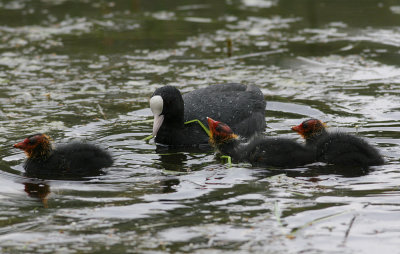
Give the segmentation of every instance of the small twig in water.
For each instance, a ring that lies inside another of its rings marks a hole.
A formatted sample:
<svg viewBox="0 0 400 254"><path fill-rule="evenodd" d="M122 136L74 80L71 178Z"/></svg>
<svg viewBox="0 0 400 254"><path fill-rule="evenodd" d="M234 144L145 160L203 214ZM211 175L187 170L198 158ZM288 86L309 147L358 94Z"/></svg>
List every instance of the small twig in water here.
<svg viewBox="0 0 400 254"><path fill-rule="evenodd" d="M101 104L97 104L97 108L98 108L100 113L106 121L106 119L107 119L105 114L101 106L99 105Z"/></svg>
<svg viewBox="0 0 400 254"><path fill-rule="evenodd" d="M230 57L232 56L232 40L231 38L227 38L226 40L227 46L227 56Z"/></svg>
<svg viewBox="0 0 400 254"><path fill-rule="evenodd" d="M349 226L345 233L345 234L342 245L344 246L345 245L349 235L351 229L357 216L358 215L354 215L349 224Z"/></svg>
<svg viewBox="0 0 400 254"><path fill-rule="evenodd" d="M274 206L274 214L279 225L282 226L283 226L281 220L281 213L279 209L278 202L279 201L275 201Z"/></svg>
<svg viewBox="0 0 400 254"><path fill-rule="evenodd" d="M291 233L287 236L290 238L294 238L296 233L299 231L311 226L319 222L324 221L328 219L343 215L344 214L348 213L352 210L349 210L345 211L337 213L330 215L325 216L318 218L306 223L303 225L299 227L292 229Z"/></svg>

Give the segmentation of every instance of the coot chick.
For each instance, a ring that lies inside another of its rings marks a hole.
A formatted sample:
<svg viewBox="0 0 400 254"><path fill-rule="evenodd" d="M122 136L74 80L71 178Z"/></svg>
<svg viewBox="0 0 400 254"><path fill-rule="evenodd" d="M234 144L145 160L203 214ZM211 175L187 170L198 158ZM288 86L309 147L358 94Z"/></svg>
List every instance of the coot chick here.
<svg viewBox="0 0 400 254"><path fill-rule="evenodd" d="M207 118L211 134L210 139L210 144L219 150L222 154L230 156L236 161L241 162L248 162L255 166L295 167L309 164L315 162L315 159L313 150L292 140L285 138L275 138L256 135L251 138L247 141L235 134L227 124Z"/></svg>
<svg viewBox="0 0 400 254"><path fill-rule="evenodd" d="M208 144L208 135L197 123L183 124L187 121L197 119L207 125L205 120L207 116L214 117L229 124L235 132L244 137L248 137L256 133L262 132L265 128L265 111L266 103L263 95L258 87L239 84L231 83L229 84L220 84L200 89L187 93L182 96L179 90L172 86L165 86L157 89L153 94L150 100L150 107L154 115L153 134L156 143L172 146L197 146L203 144Z"/></svg>
<svg viewBox="0 0 400 254"><path fill-rule="evenodd" d="M53 148L50 138L45 134L40 133L28 137L21 142L13 145L14 147L23 150L27 156L27 159L24 164L24 168L28 177L36 177L49 179L54 178L75 178L98 175L102 173L101 169L103 168L110 167L113 163L113 159L108 152L92 144L73 142L68 144L60 145L55 148Z"/></svg>
<svg viewBox="0 0 400 254"><path fill-rule="evenodd" d="M316 157L317 161L342 166L354 166L364 168L375 165L382 165L384 161L378 150L373 147L361 138L347 133L334 132L330 133L326 131L324 123L316 119L309 119L296 126L292 126L292 130L298 132L306 141L307 146L315 150Z"/></svg>

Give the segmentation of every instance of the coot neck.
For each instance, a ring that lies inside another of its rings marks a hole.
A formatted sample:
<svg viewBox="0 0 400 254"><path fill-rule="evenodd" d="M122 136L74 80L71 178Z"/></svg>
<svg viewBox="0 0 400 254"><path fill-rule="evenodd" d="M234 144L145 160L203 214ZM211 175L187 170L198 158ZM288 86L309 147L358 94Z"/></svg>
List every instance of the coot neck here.
<svg viewBox="0 0 400 254"><path fill-rule="evenodd" d="M48 159L52 154L53 152L53 148L51 144L49 143L40 143L28 154L28 158L34 160L44 161Z"/></svg>
<svg viewBox="0 0 400 254"><path fill-rule="evenodd" d="M175 112L174 114L166 114L163 122L156 136L155 141L158 143L173 145L174 145L185 142L186 132L184 128L185 127L184 123L183 114L181 115L180 114Z"/></svg>
<svg viewBox="0 0 400 254"><path fill-rule="evenodd" d="M225 155L231 156L233 159L238 160L243 156L243 151L240 149L242 142L239 138L233 138L217 146L219 152Z"/></svg>
<svg viewBox="0 0 400 254"><path fill-rule="evenodd" d="M178 129L183 129L184 127L184 114L183 109L182 111L176 112L170 114L166 114L163 122L162 127Z"/></svg>
<svg viewBox="0 0 400 254"><path fill-rule="evenodd" d="M319 140L329 134L328 133L325 129L326 128L323 128L319 130L310 134L306 137L306 145L309 146L314 146L318 140Z"/></svg>
<svg viewBox="0 0 400 254"><path fill-rule="evenodd" d="M167 126L171 128L184 128L184 103L183 98L180 91L173 87L167 86L163 88L166 90L162 93L163 103L163 108L162 115L164 115L164 120L163 125Z"/></svg>

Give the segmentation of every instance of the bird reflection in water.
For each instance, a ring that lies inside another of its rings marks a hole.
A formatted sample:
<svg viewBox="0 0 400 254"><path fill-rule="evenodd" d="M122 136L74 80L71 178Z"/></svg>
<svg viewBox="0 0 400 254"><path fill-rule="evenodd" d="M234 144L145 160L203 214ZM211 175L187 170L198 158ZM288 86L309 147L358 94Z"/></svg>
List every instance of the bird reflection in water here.
<svg viewBox="0 0 400 254"><path fill-rule="evenodd" d="M164 154L160 154L160 159L161 165L165 170L169 171L182 172L186 172L188 171L186 167L185 166L185 161L187 160L187 156L185 154L181 153L168 153Z"/></svg>
<svg viewBox="0 0 400 254"><path fill-rule="evenodd" d="M187 165L188 155L192 157L195 154L203 154L211 151L209 145L202 146L188 147L173 147L161 145L157 145L156 149L156 153L161 157L159 159L163 168L168 171L183 172L187 172L191 170Z"/></svg>
<svg viewBox="0 0 400 254"><path fill-rule="evenodd" d="M180 184L180 180L176 178L171 178L173 179L166 179L161 181L160 184L160 185L162 189L162 193L171 193L176 192L175 186L178 186Z"/></svg>
<svg viewBox="0 0 400 254"><path fill-rule="evenodd" d="M36 182L38 183L30 182L25 182L24 185L24 190L30 197L34 198L38 198L42 203L44 207L44 208L48 208L48 196L50 193L50 186L47 184L43 182Z"/></svg>

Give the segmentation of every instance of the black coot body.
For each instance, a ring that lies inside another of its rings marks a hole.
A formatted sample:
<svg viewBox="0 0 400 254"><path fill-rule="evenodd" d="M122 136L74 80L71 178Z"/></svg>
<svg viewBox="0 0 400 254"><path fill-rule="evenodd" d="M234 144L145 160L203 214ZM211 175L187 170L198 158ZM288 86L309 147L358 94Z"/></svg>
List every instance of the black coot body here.
<svg viewBox="0 0 400 254"><path fill-rule="evenodd" d="M236 161L241 162L248 162L255 166L295 167L301 166L315 162L315 158L313 150L292 140L285 138L272 138L256 135L247 141L241 139L233 133L229 126L221 122L208 118L209 127L212 134L209 142L223 154L230 156Z"/></svg>
<svg viewBox="0 0 400 254"><path fill-rule="evenodd" d="M53 149L49 137L44 134L38 134L28 137L23 141L14 145L14 147L25 151L28 157L24 164L24 168L28 177L36 177L49 179L54 178L72 178L98 175L102 173L101 169L103 168L110 167L113 163L113 158L108 152L92 144L73 142L68 144L60 145Z"/></svg>
<svg viewBox="0 0 400 254"><path fill-rule="evenodd" d="M208 137L204 130L196 123L184 124L184 122L195 119L199 120L205 125L207 125L206 116L218 118L231 125L233 130L244 137L248 137L256 133L262 132L265 128L265 111L266 103L262 93L258 87L232 83L234 84L221 84L212 86L187 93L182 96L178 89L172 86L165 86L156 90L153 94L150 103L155 119L153 127L153 135L156 143L173 146L193 146L203 144L208 144Z"/></svg>
<svg viewBox="0 0 400 254"><path fill-rule="evenodd" d="M320 120L314 119L309 119L297 126L292 127L292 130L296 131L306 139L306 145L315 150L316 159L318 161L341 166L348 166L365 167L384 164L384 161L378 150L373 147L361 138L350 134L337 132L331 133L327 132L324 125Z"/></svg>

